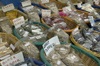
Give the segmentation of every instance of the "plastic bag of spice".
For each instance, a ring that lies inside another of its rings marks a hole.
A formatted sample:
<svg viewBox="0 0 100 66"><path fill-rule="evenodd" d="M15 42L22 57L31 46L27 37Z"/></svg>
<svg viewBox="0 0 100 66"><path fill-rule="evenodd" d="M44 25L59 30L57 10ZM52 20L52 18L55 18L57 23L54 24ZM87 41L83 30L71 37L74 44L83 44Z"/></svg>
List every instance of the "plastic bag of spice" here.
<svg viewBox="0 0 100 66"><path fill-rule="evenodd" d="M12 34L12 24L11 26L10 21L8 17L4 17L0 18L0 27L1 31L7 33Z"/></svg>

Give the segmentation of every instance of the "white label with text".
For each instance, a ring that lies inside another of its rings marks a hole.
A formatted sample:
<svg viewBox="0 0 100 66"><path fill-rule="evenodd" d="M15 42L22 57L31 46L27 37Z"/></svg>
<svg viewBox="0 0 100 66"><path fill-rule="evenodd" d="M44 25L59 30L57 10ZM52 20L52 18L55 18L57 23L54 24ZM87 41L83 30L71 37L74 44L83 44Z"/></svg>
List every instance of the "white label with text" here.
<svg viewBox="0 0 100 66"><path fill-rule="evenodd" d="M16 9L15 8L13 4L10 4L2 7L3 12L7 12L8 11Z"/></svg>
<svg viewBox="0 0 100 66"><path fill-rule="evenodd" d="M21 52L20 52L16 54L11 56L6 59L2 61L1 60L1 65L4 66L11 66L11 64L16 64L21 62L25 62L24 61L23 53Z"/></svg>
<svg viewBox="0 0 100 66"><path fill-rule="evenodd" d="M23 15L22 17L17 18L13 20L13 22L15 26L15 28L17 28L26 23L25 22Z"/></svg>
<svg viewBox="0 0 100 66"><path fill-rule="evenodd" d="M44 50L47 56L48 56L51 51L53 50L55 45L60 44L60 42L58 38L58 36L56 36L52 38L45 42L43 45Z"/></svg>
<svg viewBox="0 0 100 66"><path fill-rule="evenodd" d="M50 17L51 15L51 10L43 10L42 8L42 17Z"/></svg>
<svg viewBox="0 0 100 66"><path fill-rule="evenodd" d="M49 3L49 0L41 0L41 2L42 4L47 3Z"/></svg>
<svg viewBox="0 0 100 66"><path fill-rule="evenodd" d="M22 2L22 5L23 7L31 5L31 1L29 0L28 1Z"/></svg>

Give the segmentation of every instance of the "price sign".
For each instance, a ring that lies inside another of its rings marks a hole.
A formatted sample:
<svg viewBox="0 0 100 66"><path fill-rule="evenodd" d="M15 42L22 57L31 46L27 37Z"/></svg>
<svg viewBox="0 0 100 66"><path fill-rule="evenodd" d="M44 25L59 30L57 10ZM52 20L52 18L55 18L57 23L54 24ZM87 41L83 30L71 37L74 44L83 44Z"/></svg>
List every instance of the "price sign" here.
<svg viewBox="0 0 100 66"><path fill-rule="evenodd" d="M12 57L9 57L6 59L2 61L1 60L1 65L4 66L11 66L11 64L18 64L16 63L24 62L24 59L23 54L24 53L20 52L16 54L11 56Z"/></svg>
<svg viewBox="0 0 100 66"><path fill-rule="evenodd" d="M13 4L8 4L10 5L7 5L3 7L2 8L3 12L5 12L15 9L15 8Z"/></svg>
<svg viewBox="0 0 100 66"><path fill-rule="evenodd" d="M72 11L70 6L66 7L64 7L63 10L64 14L65 13L68 11Z"/></svg>
<svg viewBox="0 0 100 66"><path fill-rule="evenodd" d="M24 7L30 5L31 5L31 1L29 0L28 1L22 2L22 6Z"/></svg>
<svg viewBox="0 0 100 66"><path fill-rule="evenodd" d="M15 26L15 28L17 28L24 24L25 23L23 15L22 17L17 18L13 20L13 22Z"/></svg>
<svg viewBox="0 0 100 66"><path fill-rule="evenodd" d="M51 15L51 10L43 10L42 8L42 17L50 17Z"/></svg>
<svg viewBox="0 0 100 66"><path fill-rule="evenodd" d="M42 4L47 3L49 3L49 0L41 0L41 2Z"/></svg>
<svg viewBox="0 0 100 66"><path fill-rule="evenodd" d="M44 43L43 46L45 52L47 56L48 56L51 51L53 50L55 45L60 44L60 42L58 38L58 36L56 36L52 38Z"/></svg>

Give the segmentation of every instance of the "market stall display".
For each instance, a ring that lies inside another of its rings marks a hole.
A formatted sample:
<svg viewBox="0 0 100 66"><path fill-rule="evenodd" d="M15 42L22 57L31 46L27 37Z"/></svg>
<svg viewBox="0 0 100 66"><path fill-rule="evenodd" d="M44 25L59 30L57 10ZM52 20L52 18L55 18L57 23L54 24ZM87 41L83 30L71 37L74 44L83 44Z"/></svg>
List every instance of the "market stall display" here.
<svg viewBox="0 0 100 66"><path fill-rule="evenodd" d="M91 27L91 29L89 28L85 28L87 29L83 29L80 31L76 29L77 30L73 30L75 31L71 34L70 38L73 43L77 46L90 53L96 56L96 57L100 57L99 48L99 33L95 32Z"/></svg>
<svg viewBox="0 0 100 66"><path fill-rule="evenodd" d="M42 42L44 42L46 39L48 39L48 37L53 37L49 35L49 36L47 36L47 33L45 33L44 31L49 29L49 27L41 23L39 23L39 22L25 23L25 25L22 26L23 26L16 30L14 27L14 34L18 39L21 39L23 37L24 38L24 37L29 37L31 41L32 40L35 45L41 45ZM26 25L26 27L27 29L23 29L23 27L25 28L24 26ZM32 25L30 26L30 25ZM20 32L18 33L18 32ZM43 39L43 38L45 38ZM33 27L32 27L33 26ZM27 27L28 27L28 28ZM20 30L19 29L20 29ZM21 35L22 34L22 35ZM34 39L34 40L33 40Z"/></svg>
<svg viewBox="0 0 100 66"><path fill-rule="evenodd" d="M60 13L62 13L66 14L67 17L65 18L70 17L72 19L74 19L69 16L77 14L85 21L85 23L89 24L90 22L88 18L89 14L90 13L83 11L79 10L75 10L69 11L72 13L67 15L67 13L65 13L61 10L63 9L59 9ZM61 14L61 16L62 16L62 15Z"/></svg>
<svg viewBox="0 0 100 66"><path fill-rule="evenodd" d="M78 27L76 23L71 20L70 21L70 17L69 19L65 17L62 17L58 15L52 14L52 16L51 17L47 17L41 18L42 23L48 25L50 27L51 27L56 24L60 26L59 27L63 29L65 32L69 32L69 33L73 31L76 27Z"/></svg>
<svg viewBox="0 0 100 66"><path fill-rule="evenodd" d="M17 49L14 50L11 46L11 45L15 45L15 44L18 40L16 37L11 34L5 33L0 33L0 61L1 61L12 55L17 53L18 52L20 51Z"/></svg>
<svg viewBox="0 0 100 66"><path fill-rule="evenodd" d="M41 15L41 9L46 9L46 8L40 5L33 3L30 4L33 5L36 9L39 15L40 17ZM25 13L26 12L22 9L22 5L19 5L18 9Z"/></svg>
<svg viewBox="0 0 100 66"><path fill-rule="evenodd" d="M27 15L20 11L16 9L8 12L2 12L4 11L0 10L0 15L1 13L0 17L7 17L5 16L9 17L11 23L13 26L13 19L23 16L25 17L23 18L27 21L28 20Z"/></svg>
<svg viewBox="0 0 100 66"><path fill-rule="evenodd" d="M99 60L97 58L89 53L88 53L80 48L73 45L71 45L71 49L74 49L76 54L80 57L84 64L88 65L89 66L99 66L99 62L98 64ZM45 64L46 63L48 66L52 66L49 61L47 61L45 54L43 49L41 49L41 53L40 54L41 58ZM61 58L57 55L56 55L51 58L57 59L58 57ZM59 64L56 66L58 66L63 62L57 61L59 62L55 64ZM67 43L63 43L61 44L65 44ZM66 50L62 50L62 52L64 51ZM75 55L74 58L76 58ZM70 60L70 59L69 58L69 60ZM73 59L73 61L74 61L74 60ZM86 62L86 60L87 60L87 61ZM91 64L91 62L92 62L92 63Z"/></svg>

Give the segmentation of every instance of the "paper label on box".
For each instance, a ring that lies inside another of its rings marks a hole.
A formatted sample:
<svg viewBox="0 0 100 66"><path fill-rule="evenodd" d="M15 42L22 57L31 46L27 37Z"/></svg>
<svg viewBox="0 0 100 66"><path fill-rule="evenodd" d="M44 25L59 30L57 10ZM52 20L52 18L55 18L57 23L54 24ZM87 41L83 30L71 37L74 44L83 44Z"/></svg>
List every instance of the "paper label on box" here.
<svg viewBox="0 0 100 66"><path fill-rule="evenodd" d="M91 26L94 26L95 22L94 21L93 16L88 16L89 20L91 24Z"/></svg>
<svg viewBox="0 0 100 66"><path fill-rule="evenodd" d="M54 46L58 44L59 46L60 42L58 38L58 36L56 36L52 38L45 42L43 45L44 50L47 56L48 56L50 52L54 49Z"/></svg>
<svg viewBox="0 0 100 66"><path fill-rule="evenodd" d="M64 7L63 10L64 14L65 13L68 11L72 11L70 6L66 7Z"/></svg>
<svg viewBox="0 0 100 66"><path fill-rule="evenodd" d="M22 17L17 18L13 20L13 22L15 26L15 28L17 28L26 23L25 22L23 15Z"/></svg>
<svg viewBox="0 0 100 66"><path fill-rule="evenodd" d="M23 53L21 52L20 52L16 54L11 56L6 59L2 61L1 60L1 65L4 66L11 66L11 64L16 64L21 62L25 62L24 61Z"/></svg>
<svg viewBox="0 0 100 66"><path fill-rule="evenodd" d="M10 44L10 47L13 49L11 50L15 50L15 48L13 44Z"/></svg>
<svg viewBox="0 0 100 66"><path fill-rule="evenodd" d="M94 0L95 4L99 5L99 0Z"/></svg>
<svg viewBox="0 0 100 66"><path fill-rule="evenodd" d="M41 2L42 4L47 3L49 3L49 0L41 0Z"/></svg>
<svg viewBox="0 0 100 66"><path fill-rule="evenodd" d="M23 7L31 5L31 1L29 0L28 1L22 2L22 5Z"/></svg>
<svg viewBox="0 0 100 66"><path fill-rule="evenodd" d="M42 9L42 17L50 17L51 15L51 10L46 10Z"/></svg>
<svg viewBox="0 0 100 66"><path fill-rule="evenodd" d="M10 4L2 7L3 12L7 12L8 11L16 9L15 8L13 4Z"/></svg>

